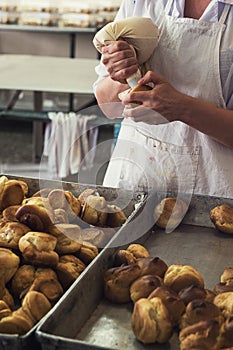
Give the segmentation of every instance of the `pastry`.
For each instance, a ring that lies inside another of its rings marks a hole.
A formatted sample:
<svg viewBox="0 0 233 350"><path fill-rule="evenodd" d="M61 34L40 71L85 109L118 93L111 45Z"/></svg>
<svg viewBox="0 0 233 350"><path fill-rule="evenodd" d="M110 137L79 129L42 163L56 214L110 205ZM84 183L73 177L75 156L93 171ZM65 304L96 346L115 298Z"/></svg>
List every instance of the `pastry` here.
<svg viewBox="0 0 233 350"><path fill-rule="evenodd" d="M92 195L99 196L99 194L97 190L96 189L88 188L83 191L82 191L78 197L78 199L82 207L84 206L88 197L88 196Z"/></svg>
<svg viewBox="0 0 233 350"><path fill-rule="evenodd" d="M220 277L220 282L224 283L228 281L229 280L233 279L233 268L231 267L225 269L224 270L221 276Z"/></svg>
<svg viewBox="0 0 233 350"><path fill-rule="evenodd" d="M220 309L222 313L225 318L228 318L233 316L233 292L225 292L217 295L214 299L214 304Z"/></svg>
<svg viewBox="0 0 233 350"><path fill-rule="evenodd" d="M48 199L50 204L53 209L63 209L67 212L68 216L71 221L76 218L80 214L81 210L81 204L78 198L77 198L69 191L65 191L58 189L53 189L48 195Z"/></svg>
<svg viewBox="0 0 233 350"><path fill-rule="evenodd" d="M57 240L56 249L55 247L56 252L60 255L69 254L75 253L79 251L82 245L82 237L81 230L79 226L74 224L56 224L49 230L50 232Z"/></svg>
<svg viewBox="0 0 233 350"><path fill-rule="evenodd" d="M192 285L198 286L203 288L204 286L204 280L200 273L195 269L191 266L187 265L175 264L169 266L164 276L164 284L178 293L180 292L180 290L188 287Z"/></svg>
<svg viewBox="0 0 233 350"><path fill-rule="evenodd" d="M141 271L139 266L135 264L129 265L111 268L112 269L107 270L104 276L104 289L105 297L109 300L115 303L126 303L131 300L130 295L130 287L133 282L140 276Z"/></svg>
<svg viewBox="0 0 233 350"><path fill-rule="evenodd" d="M5 180L7 181L0 182L0 211L1 211L8 207L13 205L17 205L21 204L24 198L24 191L19 181L15 180Z"/></svg>
<svg viewBox="0 0 233 350"><path fill-rule="evenodd" d="M1 320L1 319L8 316L12 314L12 311L11 310L5 301L1 300L0 301L0 322Z"/></svg>
<svg viewBox="0 0 233 350"><path fill-rule="evenodd" d="M138 278L134 281L132 283L130 286L130 297L134 304L138 299L143 298L147 298L153 290L162 285L163 283L162 278L158 276L154 275L143 275Z"/></svg>
<svg viewBox="0 0 233 350"><path fill-rule="evenodd" d="M106 225L110 227L120 227L126 222L127 218L124 212L118 206L114 205L107 205L107 214Z"/></svg>
<svg viewBox="0 0 233 350"><path fill-rule="evenodd" d="M136 259L134 255L129 251L126 249L121 249L117 250L114 256L114 266L128 265L136 263Z"/></svg>
<svg viewBox="0 0 233 350"><path fill-rule="evenodd" d="M161 299L157 297L150 299L145 298L139 299L134 305L132 317L132 328L137 340L145 344L156 343L165 343L171 338L173 331L172 324L170 320L168 311Z"/></svg>
<svg viewBox="0 0 233 350"><path fill-rule="evenodd" d="M131 252L137 260L138 259L145 258L149 258L150 256L149 252L148 251L145 247L140 244L133 243L135 244L131 244L127 247L127 251Z"/></svg>
<svg viewBox="0 0 233 350"><path fill-rule="evenodd" d="M49 234L42 232L35 232L31 231L26 234L20 238L19 243L19 248L26 262L38 266L56 266L59 260L59 257L55 250L57 242L57 238Z"/></svg>
<svg viewBox="0 0 233 350"><path fill-rule="evenodd" d="M5 248L0 248L0 280L5 284L9 282L14 275L18 268L20 263L20 260L18 256L9 249Z"/></svg>
<svg viewBox="0 0 233 350"><path fill-rule="evenodd" d="M229 317L231 318L227 318L220 328L220 342L221 348L224 348L233 347L233 317Z"/></svg>
<svg viewBox="0 0 233 350"><path fill-rule="evenodd" d="M229 234L233 234L233 208L228 205L225 204L214 207L210 212L210 218L213 223L218 230L225 233Z"/></svg>
<svg viewBox="0 0 233 350"><path fill-rule="evenodd" d="M178 295L184 303L186 305L193 300L198 299L206 299L207 295L207 290L202 287L194 285L191 285L179 291Z"/></svg>
<svg viewBox="0 0 233 350"><path fill-rule="evenodd" d="M67 225L69 222L69 218L67 212L63 209L61 209L57 208L59 209L54 209L54 223L55 225L58 224L66 223Z"/></svg>
<svg viewBox="0 0 233 350"><path fill-rule="evenodd" d="M165 272L166 272L168 267L166 263L161 259L158 257L153 257L149 258L142 258L137 260L136 264L140 267L141 271L141 275L146 275L150 274L159 276L160 277L164 277Z"/></svg>
<svg viewBox="0 0 233 350"><path fill-rule="evenodd" d="M180 331L179 335L180 345L180 350L219 350L219 344L218 340L219 332L219 325L217 321L201 321L191 326L187 327Z"/></svg>
<svg viewBox="0 0 233 350"><path fill-rule="evenodd" d="M104 197L100 196L93 195L89 195L86 199L86 201L82 209L82 212L81 216L82 220L92 225L102 227L106 224L107 216L106 201Z"/></svg>
<svg viewBox="0 0 233 350"><path fill-rule="evenodd" d="M214 303L208 302L204 300L198 299L196 299L192 301L186 306L186 309L181 319L180 326L181 330L182 329L195 323L197 323L201 321L207 321L216 320L219 324L220 325L223 321L223 317L220 310Z"/></svg>
<svg viewBox="0 0 233 350"><path fill-rule="evenodd" d="M15 311L9 315L5 317L0 320L0 333L11 334L25 335L33 326L33 324L31 320L24 316L19 314L19 312Z"/></svg>
<svg viewBox="0 0 233 350"><path fill-rule="evenodd" d="M2 216L5 221L12 221L10 222L14 221L18 222L18 221L15 216L16 212L20 206L21 205L13 205L11 206L10 206L4 209L2 213Z"/></svg>
<svg viewBox="0 0 233 350"><path fill-rule="evenodd" d="M59 258L59 261L56 267L56 271L58 276L58 278L62 285L65 290L69 288L74 281L78 278L81 273L86 267L86 265L80 259L75 256L71 255L64 255Z"/></svg>
<svg viewBox="0 0 233 350"><path fill-rule="evenodd" d="M15 215L19 222L20 222L28 226L33 231L48 232L49 228L53 225L54 219L53 215L54 216L53 212L47 202L39 200L37 204L30 204L28 203L21 206L17 211ZM33 198L37 200L41 198L39 197L35 197Z"/></svg>
<svg viewBox="0 0 233 350"><path fill-rule="evenodd" d="M180 320L182 314L184 313L185 309L185 305L184 303L177 294L171 289L162 285L153 290L148 297L149 300L155 297L159 297L163 302L167 309L169 313L170 318L173 324L174 325L178 324Z"/></svg>
<svg viewBox="0 0 233 350"><path fill-rule="evenodd" d="M233 292L233 279L230 279L225 282L221 282L215 285L214 290L215 294L217 294L227 292Z"/></svg>
<svg viewBox="0 0 233 350"><path fill-rule="evenodd" d="M29 291L26 295L22 302L22 306L21 307L22 311L26 314L33 324L34 325L51 309L51 305L47 298L42 293L35 291Z"/></svg>
<svg viewBox="0 0 233 350"><path fill-rule="evenodd" d="M35 274L36 268L31 265L27 265L23 264L25 265L20 266L13 277L11 283L11 287L13 294L15 298L22 299L28 291L33 282L35 278Z"/></svg>
<svg viewBox="0 0 233 350"><path fill-rule="evenodd" d="M18 243L20 238L28 232L31 231L29 227L19 222L12 222L8 221L1 229L0 227L0 247L10 248L13 249L18 249Z"/></svg>
<svg viewBox="0 0 233 350"><path fill-rule="evenodd" d="M45 295L52 305L56 303L60 298L63 294L63 289L59 281L56 273L53 269L47 268L41 268L36 271L34 280L30 287L29 291L36 291L41 293Z"/></svg>
<svg viewBox="0 0 233 350"><path fill-rule="evenodd" d="M157 226L161 228L165 229L169 222L169 227L176 227L182 220L188 209L188 207L186 203L181 200L177 198L172 198L168 197L170 198L165 198L155 207L154 212L154 218Z"/></svg>
<svg viewBox="0 0 233 350"><path fill-rule="evenodd" d="M91 263L98 254L98 248L93 244L92 243L83 241L80 249L75 255L85 263L85 265L87 265Z"/></svg>
<svg viewBox="0 0 233 350"><path fill-rule="evenodd" d="M14 299L9 290L7 289L9 288L5 288L3 292L2 298L1 298L12 310L15 306L15 304Z"/></svg>

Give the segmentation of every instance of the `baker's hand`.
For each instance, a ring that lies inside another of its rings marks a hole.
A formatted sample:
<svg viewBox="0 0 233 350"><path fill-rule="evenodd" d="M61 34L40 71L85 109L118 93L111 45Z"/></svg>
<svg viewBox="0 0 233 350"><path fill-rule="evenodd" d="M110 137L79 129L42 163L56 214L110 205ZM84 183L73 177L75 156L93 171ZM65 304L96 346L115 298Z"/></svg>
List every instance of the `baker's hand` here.
<svg viewBox="0 0 233 350"><path fill-rule="evenodd" d="M134 52L130 46L127 42L122 40L118 40L110 43L102 48L102 61L104 65L105 65L110 76L114 81L118 81L121 83L126 84L126 79L135 73L138 69L138 65L136 57Z"/></svg>
<svg viewBox="0 0 233 350"><path fill-rule="evenodd" d="M148 71L143 78L140 79L139 83L140 85L147 84L153 85L153 90L143 91L131 92L124 96L122 102L127 106L124 110L124 116L132 118L136 122L144 122L150 124L157 124L175 121L176 120L180 120L180 116L184 113L183 108L185 96L181 93L175 89L167 82L165 78L154 72ZM127 107L133 104L134 108L129 108Z"/></svg>

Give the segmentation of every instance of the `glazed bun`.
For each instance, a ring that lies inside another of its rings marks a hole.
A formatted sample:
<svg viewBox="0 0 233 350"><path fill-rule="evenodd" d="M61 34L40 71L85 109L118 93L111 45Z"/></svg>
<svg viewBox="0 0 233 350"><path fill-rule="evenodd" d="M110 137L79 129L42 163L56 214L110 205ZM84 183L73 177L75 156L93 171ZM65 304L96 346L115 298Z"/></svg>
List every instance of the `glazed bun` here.
<svg viewBox="0 0 233 350"><path fill-rule="evenodd" d="M175 264L169 266L165 274L164 279L164 285L172 289L176 292L178 293L183 289L193 285L204 288L204 280L200 273L195 269L191 266L187 265Z"/></svg>
<svg viewBox="0 0 233 350"><path fill-rule="evenodd" d="M163 281L161 277L154 275L145 275L138 278L133 282L132 283L130 287L130 297L131 299L134 303L141 298L147 298L153 290L162 285Z"/></svg>
<svg viewBox="0 0 233 350"><path fill-rule="evenodd" d="M194 285L191 285L179 291L178 295L184 303L186 305L190 302L196 299L206 299L207 295L207 291L202 287Z"/></svg>

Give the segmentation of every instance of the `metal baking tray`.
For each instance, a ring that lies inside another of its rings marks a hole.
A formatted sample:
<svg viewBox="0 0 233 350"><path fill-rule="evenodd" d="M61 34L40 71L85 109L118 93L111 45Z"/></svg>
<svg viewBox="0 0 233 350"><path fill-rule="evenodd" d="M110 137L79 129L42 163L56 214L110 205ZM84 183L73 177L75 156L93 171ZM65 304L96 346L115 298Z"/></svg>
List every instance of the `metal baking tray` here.
<svg viewBox="0 0 233 350"><path fill-rule="evenodd" d="M113 265L113 254L125 240L127 246L129 236L135 236L135 231L142 230L151 215L152 204L160 200L162 195L158 195L147 198L149 205L143 205L147 209L136 213L139 219L135 219L132 224L126 225L100 254L98 260L86 274L82 276L78 284L70 291L69 295L50 312L36 330L36 336L43 350L92 350L103 349L120 350L124 349L131 350L144 350L148 349L159 350L179 350L179 344L178 338L175 333L167 344L158 344L144 345L136 340L131 328L132 304L116 305L106 300L103 295L103 276L105 271ZM233 266L233 235L224 234L216 230L209 217L209 210L217 205L225 203L233 205L233 200L206 196L192 196L190 207L182 223L172 232L168 234L163 229L156 229L150 230L136 240L147 248L152 256L158 256L169 265L174 263L191 265L199 271L204 278L206 288L213 289L216 283L220 282L220 275L226 267Z"/></svg>
<svg viewBox="0 0 233 350"><path fill-rule="evenodd" d="M146 198L146 194L142 192L121 191L111 188L86 184L81 184L69 182L63 182L56 180L52 180L15 176L4 174L0 174L0 177L4 175L9 179L15 179L24 181L28 184L29 190L28 198L29 197L36 192L45 188L56 189L60 188L64 190L71 191L76 197L83 191L88 188L94 188L98 190L99 194L105 197L109 204L116 204L122 208L127 217L127 221L122 227L128 223L135 216L137 211L139 210ZM37 350L41 349L40 344L35 336L35 331L44 318L43 318L26 334L21 336L17 335L4 334L0 334L0 350L30 350L32 349ZM82 281L82 277L90 270L92 270L92 266L95 265L95 260L99 258L97 256L85 269L80 276L64 294L56 304L59 304L70 295L72 295L72 287ZM116 236L121 230L121 228L116 228ZM52 313L55 306L49 311ZM83 227L86 227L85 222Z"/></svg>

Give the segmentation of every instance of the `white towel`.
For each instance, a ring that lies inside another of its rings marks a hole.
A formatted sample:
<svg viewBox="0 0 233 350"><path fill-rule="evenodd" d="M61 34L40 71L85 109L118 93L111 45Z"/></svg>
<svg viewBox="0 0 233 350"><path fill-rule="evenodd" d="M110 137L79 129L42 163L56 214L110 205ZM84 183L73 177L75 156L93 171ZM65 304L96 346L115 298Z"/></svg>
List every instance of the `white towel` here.
<svg viewBox="0 0 233 350"><path fill-rule="evenodd" d="M95 153L95 147L97 143L98 127L92 127L90 122L98 117L95 115L83 115L72 112L68 113L59 112L57 113L52 112L48 114L51 122L47 124L45 132L44 155L48 157L48 171L51 178L64 178L71 174L77 173L83 168L91 168L93 165Z"/></svg>

